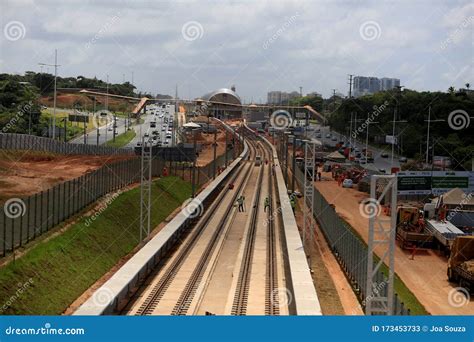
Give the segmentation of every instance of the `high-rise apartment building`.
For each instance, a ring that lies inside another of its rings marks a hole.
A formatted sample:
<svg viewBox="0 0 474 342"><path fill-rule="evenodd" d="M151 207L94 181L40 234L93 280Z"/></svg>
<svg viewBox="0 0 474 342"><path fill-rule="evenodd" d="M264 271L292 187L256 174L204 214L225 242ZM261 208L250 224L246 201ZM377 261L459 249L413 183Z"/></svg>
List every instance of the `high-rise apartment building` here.
<svg viewBox="0 0 474 342"><path fill-rule="evenodd" d="M379 91L389 90L394 88L400 85L400 80L395 78L387 78L385 77L380 79L376 77L355 76L353 80L353 96L357 97L370 94L373 94Z"/></svg>

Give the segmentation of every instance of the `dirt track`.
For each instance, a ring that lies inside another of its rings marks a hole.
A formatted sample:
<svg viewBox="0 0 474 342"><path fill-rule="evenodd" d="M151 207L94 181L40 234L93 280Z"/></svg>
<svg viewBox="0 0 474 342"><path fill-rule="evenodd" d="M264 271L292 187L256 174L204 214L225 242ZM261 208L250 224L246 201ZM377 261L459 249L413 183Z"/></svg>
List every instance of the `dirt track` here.
<svg viewBox="0 0 474 342"><path fill-rule="evenodd" d="M474 298L459 307L456 306L456 299L459 299L461 294L457 293L453 290L457 285L448 283L446 272L447 265L446 258L431 250L426 252L419 252L412 261L411 258L411 252L403 250L397 246L396 248L395 271L406 285L414 294L428 312L434 315L470 315L474 314ZM337 212L352 225L367 243L368 239L368 220L359 214L359 203L367 195L354 189L346 189L338 186L336 181L328 181L316 182L317 188L330 203L335 205ZM325 173L326 179L331 177L330 173ZM381 254L376 251L379 256Z"/></svg>
<svg viewBox="0 0 474 342"><path fill-rule="evenodd" d="M38 152L25 152L21 151L7 152L3 151L0 155L0 201L13 197L21 197L30 195L47 189L58 183L75 178L99 168L104 165L120 160L132 158L129 156L95 156L73 155L64 156Z"/></svg>

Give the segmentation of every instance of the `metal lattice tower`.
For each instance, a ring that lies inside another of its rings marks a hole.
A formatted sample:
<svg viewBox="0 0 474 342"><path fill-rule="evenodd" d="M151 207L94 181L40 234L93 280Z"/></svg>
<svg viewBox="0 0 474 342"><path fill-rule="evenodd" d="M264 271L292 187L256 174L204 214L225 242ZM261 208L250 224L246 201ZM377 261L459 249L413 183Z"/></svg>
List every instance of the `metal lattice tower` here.
<svg viewBox="0 0 474 342"><path fill-rule="evenodd" d="M313 214L314 202L314 189L316 149L316 144L311 141L308 140L304 141L305 145L304 170L304 184L303 186L304 202L306 205L304 208L303 243L306 241L306 233L309 228L310 235L310 241L312 242L314 239L314 218Z"/></svg>
<svg viewBox="0 0 474 342"><path fill-rule="evenodd" d="M152 144L148 139L142 138L141 160L140 187L140 241L141 241L150 234L151 194L151 187L152 179L151 175L152 163Z"/></svg>
<svg viewBox="0 0 474 342"><path fill-rule="evenodd" d="M397 175L373 175L371 178L371 196L366 205L366 212L370 213L369 218L368 262L367 267L366 308L366 315L393 315L394 289L394 257L396 233L397 199ZM391 214L390 218L379 217L381 199L384 198L391 188L390 212ZM376 196L377 180L388 180L388 184L384 186L379 197ZM388 278L380 279L381 269L384 262L388 267ZM380 260L374 265L374 254L375 248L379 252Z"/></svg>

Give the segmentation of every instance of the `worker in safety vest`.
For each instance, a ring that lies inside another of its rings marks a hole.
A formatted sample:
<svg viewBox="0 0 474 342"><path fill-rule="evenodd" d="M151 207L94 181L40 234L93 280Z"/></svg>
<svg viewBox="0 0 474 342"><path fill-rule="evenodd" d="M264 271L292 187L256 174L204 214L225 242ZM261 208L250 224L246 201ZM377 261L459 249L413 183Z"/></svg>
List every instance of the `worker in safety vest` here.
<svg viewBox="0 0 474 342"><path fill-rule="evenodd" d="M238 207L238 211L240 212L244 212L244 200L243 196L239 196L237 200Z"/></svg>
<svg viewBox="0 0 474 342"><path fill-rule="evenodd" d="M293 212L295 212L296 203L294 198L293 197L290 201L290 202Z"/></svg>
<svg viewBox="0 0 474 342"><path fill-rule="evenodd" d="M267 206L269 209L270 204L269 197L267 196L264 201L264 212L266 212Z"/></svg>

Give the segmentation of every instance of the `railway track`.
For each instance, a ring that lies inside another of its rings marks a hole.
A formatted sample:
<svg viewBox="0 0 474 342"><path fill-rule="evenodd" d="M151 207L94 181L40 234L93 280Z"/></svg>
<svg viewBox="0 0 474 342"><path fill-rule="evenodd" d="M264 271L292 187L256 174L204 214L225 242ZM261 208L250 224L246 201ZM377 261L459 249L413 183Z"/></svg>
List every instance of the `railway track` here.
<svg viewBox="0 0 474 342"><path fill-rule="evenodd" d="M282 257L278 258L279 246L273 215L274 199L273 180L271 174L271 153L251 134L247 140L249 144L249 161L245 161L233 175L229 182L234 183L235 187L233 191L224 190L209 207L183 242L150 278L126 308L125 313L132 315L147 315L226 314L243 315L248 313L247 308L250 295L251 303L259 308L249 313L276 315L280 314L280 305L275 302L274 290L283 282L278 269L283 267ZM243 194L253 196L248 212L237 214L236 199ZM258 152L268 163L263 162L260 168L255 167L253 162ZM263 197L268 195L271 204L267 211L263 212ZM263 282L259 279L262 274L265 278ZM262 287L265 294L260 294Z"/></svg>

